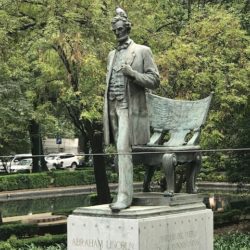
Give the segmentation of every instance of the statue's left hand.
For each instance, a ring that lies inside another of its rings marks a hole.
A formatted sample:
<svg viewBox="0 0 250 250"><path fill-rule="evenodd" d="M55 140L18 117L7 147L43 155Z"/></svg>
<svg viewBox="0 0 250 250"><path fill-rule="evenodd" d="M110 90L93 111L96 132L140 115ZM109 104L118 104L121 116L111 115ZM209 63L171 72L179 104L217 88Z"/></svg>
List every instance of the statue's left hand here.
<svg viewBox="0 0 250 250"><path fill-rule="evenodd" d="M123 64L121 67L121 71L122 71L124 75L132 77L135 77L135 72L130 65L126 64Z"/></svg>

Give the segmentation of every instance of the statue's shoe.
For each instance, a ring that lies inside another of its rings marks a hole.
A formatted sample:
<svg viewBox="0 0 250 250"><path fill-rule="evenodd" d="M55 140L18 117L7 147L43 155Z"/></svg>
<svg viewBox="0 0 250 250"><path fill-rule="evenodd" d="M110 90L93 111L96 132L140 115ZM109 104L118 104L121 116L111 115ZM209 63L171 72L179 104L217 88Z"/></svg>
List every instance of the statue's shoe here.
<svg viewBox="0 0 250 250"><path fill-rule="evenodd" d="M174 192L172 191L164 191L164 195L163 193L164 197L173 197L174 196Z"/></svg>
<svg viewBox="0 0 250 250"><path fill-rule="evenodd" d="M112 203L108 206L111 208L112 212L121 212L119 211L130 207L131 204L127 204L124 202L120 202L116 201L118 202Z"/></svg>

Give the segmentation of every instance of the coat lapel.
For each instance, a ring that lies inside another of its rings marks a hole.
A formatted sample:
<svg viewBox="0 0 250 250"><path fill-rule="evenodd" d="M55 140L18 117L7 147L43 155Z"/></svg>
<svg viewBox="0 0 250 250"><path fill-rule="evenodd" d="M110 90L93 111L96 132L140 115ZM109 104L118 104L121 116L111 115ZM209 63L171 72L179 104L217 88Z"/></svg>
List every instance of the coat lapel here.
<svg viewBox="0 0 250 250"><path fill-rule="evenodd" d="M114 49L110 55L110 58L108 64L107 71L106 82L108 86L110 78L111 77L112 69L114 61L115 55L115 51Z"/></svg>
<svg viewBox="0 0 250 250"><path fill-rule="evenodd" d="M128 48L128 49L126 57L126 64L132 65L133 62L136 55L135 52L135 43L132 41L129 47Z"/></svg>

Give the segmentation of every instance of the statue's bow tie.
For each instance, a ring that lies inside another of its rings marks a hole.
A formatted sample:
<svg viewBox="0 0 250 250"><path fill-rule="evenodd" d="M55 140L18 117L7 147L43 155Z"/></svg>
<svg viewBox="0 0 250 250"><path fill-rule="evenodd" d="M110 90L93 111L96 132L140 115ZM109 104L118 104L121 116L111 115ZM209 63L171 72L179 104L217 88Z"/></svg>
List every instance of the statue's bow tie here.
<svg viewBox="0 0 250 250"><path fill-rule="evenodd" d="M117 47L118 52L119 51L123 49L127 49L129 45L130 44L124 43L126 44L123 44Z"/></svg>

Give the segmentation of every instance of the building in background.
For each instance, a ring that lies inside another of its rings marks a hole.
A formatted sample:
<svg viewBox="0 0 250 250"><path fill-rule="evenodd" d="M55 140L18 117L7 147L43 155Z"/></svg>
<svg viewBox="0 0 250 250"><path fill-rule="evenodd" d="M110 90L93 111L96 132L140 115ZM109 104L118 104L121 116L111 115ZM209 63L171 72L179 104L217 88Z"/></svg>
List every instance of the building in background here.
<svg viewBox="0 0 250 250"><path fill-rule="evenodd" d="M77 138L72 139L62 138L48 138L43 141L44 154L56 153L63 152L78 154L80 150L79 149L79 139Z"/></svg>

